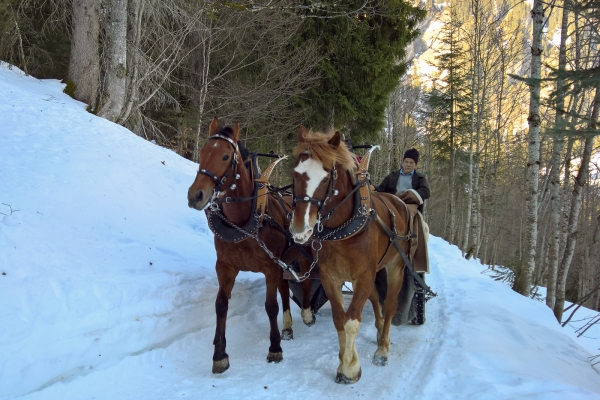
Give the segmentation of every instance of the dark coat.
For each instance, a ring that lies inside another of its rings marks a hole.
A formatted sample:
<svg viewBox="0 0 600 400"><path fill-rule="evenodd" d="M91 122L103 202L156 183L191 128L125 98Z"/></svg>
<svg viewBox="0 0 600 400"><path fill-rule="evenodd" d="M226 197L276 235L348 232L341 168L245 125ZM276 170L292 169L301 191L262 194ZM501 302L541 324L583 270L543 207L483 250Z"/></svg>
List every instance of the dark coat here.
<svg viewBox="0 0 600 400"><path fill-rule="evenodd" d="M423 201L430 197L430 189L429 184L424 174L419 172L415 170L412 179L412 187L421 197ZM396 170L387 175L379 185L375 187L376 191L389 193L394 194L396 193L396 188L397 184L400 174L400 170ZM423 205L419 205L419 211L423 211Z"/></svg>

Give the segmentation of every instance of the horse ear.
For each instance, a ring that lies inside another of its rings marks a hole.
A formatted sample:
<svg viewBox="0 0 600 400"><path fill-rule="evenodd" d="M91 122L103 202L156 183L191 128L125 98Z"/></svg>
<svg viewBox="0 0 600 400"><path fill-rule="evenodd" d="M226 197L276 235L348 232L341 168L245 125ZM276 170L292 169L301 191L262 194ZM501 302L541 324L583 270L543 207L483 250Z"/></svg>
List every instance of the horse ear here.
<svg viewBox="0 0 600 400"><path fill-rule="evenodd" d="M332 138L328 141L329 145L336 149L337 149L341 142L341 135L339 131L335 131L335 132Z"/></svg>
<svg viewBox="0 0 600 400"><path fill-rule="evenodd" d="M214 118L209 127L209 136L211 136L216 133L219 129L219 122L216 116Z"/></svg>
<svg viewBox="0 0 600 400"><path fill-rule="evenodd" d="M239 132L240 128L239 123L236 123L233 128L233 132L232 139L234 142L237 142L239 137Z"/></svg>
<svg viewBox="0 0 600 400"><path fill-rule="evenodd" d="M306 126L300 125L298 133L298 142L304 142L305 140L305 135L307 132Z"/></svg>

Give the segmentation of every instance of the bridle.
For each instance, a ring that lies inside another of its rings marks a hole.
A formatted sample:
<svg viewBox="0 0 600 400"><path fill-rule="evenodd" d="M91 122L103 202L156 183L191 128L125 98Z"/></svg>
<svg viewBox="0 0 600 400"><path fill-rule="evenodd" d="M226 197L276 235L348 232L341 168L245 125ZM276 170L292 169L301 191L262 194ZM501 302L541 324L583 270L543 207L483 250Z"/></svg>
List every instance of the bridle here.
<svg viewBox="0 0 600 400"><path fill-rule="evenodd" d="M322 217L325 206L328 202L332 194L337 196L338 191L334 189L335 183L338 177L338 174L334 164L331 169L329 175L329 182L325 199L321 200L306 195L304 196L293 196L292 207L292 220L293 218L293 213L295 209L295 205L300 202L311 203L318 207L317 220L316 225L319 232L323 231ZM325 220L331 219L332 212L330 212ZM301 154L309 154L305 152ZM292 186L295 185L293 181ZM291 224L290 227L291 230Z"/></svg>
<svg viewBox="0 0 600 400"><path fill-rule="evenodd" d="M334 214L345 202L354 197L361 188L370 183L368 178L360 180L350 192L336 205L325 215L323 215L325 206L329 201L332 195L337 196L339 191L334 189L338 174L334 163L330 172L330 178L326 196L324 200L320 200L309 196L293 196L291 220L292 219L296 203L301 202L311 203L318 207L317 220L315 224L316 230L319 234L323 232L324 228L324 222L328 221ZM333 228L326 234L319 239L312 240L324 240L329 237L342 230L356 219L364 217L370 214L370 207L365 204L359 204L355 210L352 217L338 228ZM360 198L367 201L367 198ZM308 154L308 152L304 152L303 154ZM334 240L337 239L334 235ZM354 233L355 231L350 232Z"/></svg>
<svg viewBox="0 0 600 400"><path fill-rule="evenodd" d="M233 156L229 165L223 177L219 178L212 172L205 168L199 168L197 175L203 174L208 176L215 182L216 186L213 192L212 200L221 190L223 186L227 180L231 172L233 172L233 176L236 181L240 176L237 172L239 162L238 155L238 146L236 142L226 136L219 134L214 134L208 138L208 140L215 139L221 139L226 141L232 145L234 150ZM233 191L236 187L236 184L232 183L229 188Z"/></svg>

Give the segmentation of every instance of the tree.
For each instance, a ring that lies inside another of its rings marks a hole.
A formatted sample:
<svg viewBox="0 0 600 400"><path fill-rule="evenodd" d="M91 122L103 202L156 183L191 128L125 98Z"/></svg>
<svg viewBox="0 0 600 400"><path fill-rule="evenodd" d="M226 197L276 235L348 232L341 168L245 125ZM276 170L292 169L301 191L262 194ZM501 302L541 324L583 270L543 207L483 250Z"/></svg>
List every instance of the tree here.
<svg viewBox="0 0 600 400"><path fill-rule="evenodd" d="M547 284L546 305L553 309L555 301L556 281L558 266L560 231L559 223L560 215L560 175L562 156L565 141L564 134L557 133L553 141L553 149L550 178L551 198L550 229L551 233L547 274ZM560 74L566 70L567 57L566 44L568 34L569 12L569 0L565 0L562 16L558 70ZM555 129L559 130L563 123L564 116L565 98L564 78L560 77L556 82L556 98Z"/></svg>
<svg viewBox="0 0 600 400"><path fill-rule="evenodd" d="M98 115L115 122L117 121L123 112L123 108L125 104L127 83L127 64L128 52L127 50L128 0L108 0L107 9L106 39L107 45L107 64L105 80L106 80L106 97L102 102Z"/></svg>
<svg viewBox="0 0 600 400"><path fill-rule="evenodd" d="M533 27L531 51L530 94L529 116L527 120L529 124L528 145L528 154L526 186L526 206L527 210L526 225L526 235L525 258L521 272L517 277L514 286L514 290L525 296L529 296L530 292L533 272L535 268L535 261L538 230L538 177L540 165L539 153L540 149L540 127L541 123L540 110L541 77L542 55L542 40L544 21L543 1L539 0L534 0L531 14Z"/></svg>
<svg viewBox="0 0 600 400"><path fill-rule="evenodd" d="M100 0L73 0L72 9L72 30L71 49L69 67L69 79L74 85L74 98L88 104L94 109L98 93L100 78L100 66L99 45L100 23Z"/></svg>
<svg viewBox="0 0 600 400"><path fill-rule="evenodd" d="M384 112L388 102L388 97L397 85L399 78L406 72L406 65L403 61L407 44L418 35L417 24L425 15L425 11L403 0L381 0L376 2L373 8L349 17L337 18L322 18L323 12L306 13L301 34L302 40L316 40L319 44L319 51L323 58L319 66L321 77L319 84L309 92L301 103L301 107L307 110L307 124L321 130L326 130L334 127L347 130L356 142L374 136L384 125ZM349 1L342 2L346 10L359 9L363 1Z"/></svg>

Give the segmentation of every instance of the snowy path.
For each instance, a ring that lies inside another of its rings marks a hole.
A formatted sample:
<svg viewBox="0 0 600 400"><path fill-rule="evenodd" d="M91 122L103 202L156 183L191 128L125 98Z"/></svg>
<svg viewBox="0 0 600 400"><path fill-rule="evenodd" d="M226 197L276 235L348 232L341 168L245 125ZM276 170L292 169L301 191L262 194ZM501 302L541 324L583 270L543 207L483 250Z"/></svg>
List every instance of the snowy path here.
<svg viewBox="0 0 600 400"><path fill-rule="evenodd" d="M440 295L428 303L426 325L392 327L392 343L388 367L377 367L369 362L376 348L374 320L369 302L363 313L363 323L356 343L364 371L358 383L347 386L334 383L337 360L337 340L328 304L318 313L316 326L307 327L302 324L298 310L294 305L294 341L283 342L284 362L270 365L265 361L268 345L268 322L262 305L264 289L263 280L241 281L234 287L233 300L234 315L229 318L227 334L231 367L224 375L211 374L214 326L202 326L164 346L128 356L116 365L99 369L65 383L59 383L22 399L128 399L220 398L224 396L241 396L245 399L364 398L372 399L411 398L490 399L524 397L551 399L600 399L599 376L587 365L586 354L557 329L549 333L545 319L531 318L529 307L546 311L541 303L522 299L508 288L489 279L460 259L460 251L433 237L432 273L427 280ZM502 303L511 307L510 301L521 302L524 321L511 315L502 316ZM212 317L213 303L211 299L196 304ZM527 323L540 330L539 337L527 329ZM548 349L554 349L566 359L558 360ZM481 302L486 293L490 295L488 304L470 303ZM496 334L506 326L509 334ZM487 315L483 312L487 305L491 307ZM504 358L500 364L494 357Z"/></svg>
<svg viewBox="0 0 600 400"><path fill-rule="evenodd" d="M105 399L138 398L143 399L202 398L241 395L244 399L283 398L336 398L341 395L351 398L385 399L395 395L405 398L419 398L422 377L426 375L429 364L439 351L440 343L435 340L443 328L441 309L435 301L429 302L426 326L392 327L392 345L388 367L375 367L370 361L376 348L374 320L370 303L364 308L362 328L356 342L363 368L362 379L356 384L348 386L336 384L334 380L337 364L337 336L331 318L329 303L318 312L316 325L310 327L304 326L299 315L299 309L294 305L294 340L283 342L284 360L281 364L267 364L266 359L268 344L268 321L262 305L264 288L261 280L250 283L239 281L234 289L233 301L237 304L247 301L247 312L235 314L228 319L227 336L231 367L223 376L211 374L214 326L201 327L193 332L185 332L169 344L126 357L116 365L96 370L23 397L23 399ZM195 304L213 315L213 300ZM238 290L246 294L241 299Z"/></svg>

